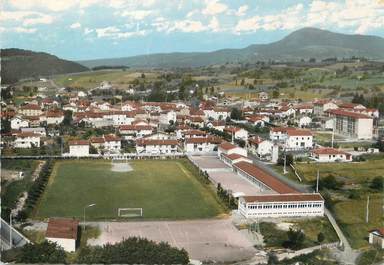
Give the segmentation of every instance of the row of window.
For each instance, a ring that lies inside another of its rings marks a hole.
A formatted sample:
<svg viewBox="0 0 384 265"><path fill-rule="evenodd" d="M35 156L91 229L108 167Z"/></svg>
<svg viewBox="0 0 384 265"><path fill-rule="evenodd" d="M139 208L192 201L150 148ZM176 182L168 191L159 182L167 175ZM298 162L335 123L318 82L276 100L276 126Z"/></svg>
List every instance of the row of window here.
<svg viewBox="0 0 384 265"><path fill-rule="evenodd" d="M322 207L322 204L320 203L307 203L309 204L303 203L299 203L301 204L273 204L255 205L248 205L247 208L250 209L272 209L290 208L288 209L295 208L315 208Z"/></svg>

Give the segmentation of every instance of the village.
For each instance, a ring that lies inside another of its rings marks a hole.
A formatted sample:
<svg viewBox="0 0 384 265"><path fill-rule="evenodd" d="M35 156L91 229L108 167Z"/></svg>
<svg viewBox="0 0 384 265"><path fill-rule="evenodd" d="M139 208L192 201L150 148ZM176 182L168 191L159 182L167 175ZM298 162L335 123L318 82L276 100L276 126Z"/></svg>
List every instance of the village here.
<svg viewBox="0 0 384 265"><path fill-rule="evenodd" d="M97 90L72 92L62 89L54 96L38 96L19 105L5 104L2 109L2 122L8 125L2 133L1 144L3 157L7 159L61 159L72 160L104 159L114 161L125 161L146 159L176 159L185 157L202 172L206 175L210 183L231 200L229 207L243 224L259 223L263 218L307 218L328 216L336 233L335 245L343 248L344 261L349 259L353 262L359 253L351 248L351 238L346 239L343 232L328 209L333 206L328 202L334 200L328 191L338 189L334 187L323 188L333 181L339 185L339 178L323 173L320 165L342 165L353 170L354 164L363 161L361 157L381 155L383 144L379 134L380 114L378 110L359 104L336 99L315 99L308 101L273 98L270 93L261 91L256 98L248 99L232 97L204 95L199 102L176 100L169 102L154 102L139 100L118 101L115 105L91 93ZM76 245L55 238L55 231L60 234L60 229L71 229L79 224L59 219L49 219L47 238L68 248L68 252L76 250ZM384 246L382 227L370 227L361 234L369 236L369 243ZM304 165L313 166L316 170L309 176L297 169ZM108 82L102 82L98 89L102 91ZM17 210L12 210L10 215L18 216ZM348 180L352 185L356 181Z"/></svg>

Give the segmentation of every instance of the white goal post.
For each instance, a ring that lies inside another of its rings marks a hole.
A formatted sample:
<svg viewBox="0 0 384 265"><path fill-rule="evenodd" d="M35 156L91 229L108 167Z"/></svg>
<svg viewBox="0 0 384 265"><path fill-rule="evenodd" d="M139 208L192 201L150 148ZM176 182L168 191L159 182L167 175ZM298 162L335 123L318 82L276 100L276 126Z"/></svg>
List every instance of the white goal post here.
<svg viewBox="0 0 384 265"><path fill-rule="evenodd" d="M142 217L143 215L143 208L118 208L118 216L121 217Z"/></svg>

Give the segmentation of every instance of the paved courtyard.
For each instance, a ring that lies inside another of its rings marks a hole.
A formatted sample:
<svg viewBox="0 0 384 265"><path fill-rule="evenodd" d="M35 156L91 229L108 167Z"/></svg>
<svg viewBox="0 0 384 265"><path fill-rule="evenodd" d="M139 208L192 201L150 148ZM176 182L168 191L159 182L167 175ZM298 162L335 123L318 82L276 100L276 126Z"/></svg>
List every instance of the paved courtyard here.
<svg viewBox="0 0 384 265"><path fill-rule="evenodd" d="M214 171L227 171L231 169L225 164L225 163L220 160L219 160L217 156L191 156L190 158L201 170L209 172Z"/></svg>
<svg viewBox="0 0 384 265"><path fill-rule="evenodd" d="M144 237L157 242L164 241L168 242L173 246L186 249L192 259L204 261L207 260L225 262L237 261L252 258L257 252L252 243L247 237L233 226L230 219L222 219L218 220L171 221L123 222L107 222L91 223L99 226L102 234L96 239L87 240L89 245L100 245L118 242L125 238L132 236L137 236Z"/></svg>
<svg viewBox="0 0 384 265"><path fill-rule="evenodd" d="M237 194L241 193L241 195L255 195L259 193L261 193L260 189L245 179L237 175L236 173L232 172L208 172L210 179L214 181L216 186L219 182L223 188L227 190L231 190L233 195L234 194L238 193Z"/></svg>

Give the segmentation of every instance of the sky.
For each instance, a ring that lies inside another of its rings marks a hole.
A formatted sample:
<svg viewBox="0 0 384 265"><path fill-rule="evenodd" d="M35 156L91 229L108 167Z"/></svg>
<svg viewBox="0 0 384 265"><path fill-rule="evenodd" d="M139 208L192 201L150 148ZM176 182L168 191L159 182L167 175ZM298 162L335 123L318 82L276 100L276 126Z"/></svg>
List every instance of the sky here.
<svg viewBox="0 0 384 265"><path fill-rule="evenodd" d="M0 43L2 48L19 48L47 52L66 59L75 60L121 57L155 53L201 51L210 51L225 48L242 48L252 44L267 43L279 40L295 30L305 27L315 27L348 34L366 34L384 37L384 0L343 0L337 1L315 0L300 1L284 0L160 0L1 0L0 19Z"/></svg>

